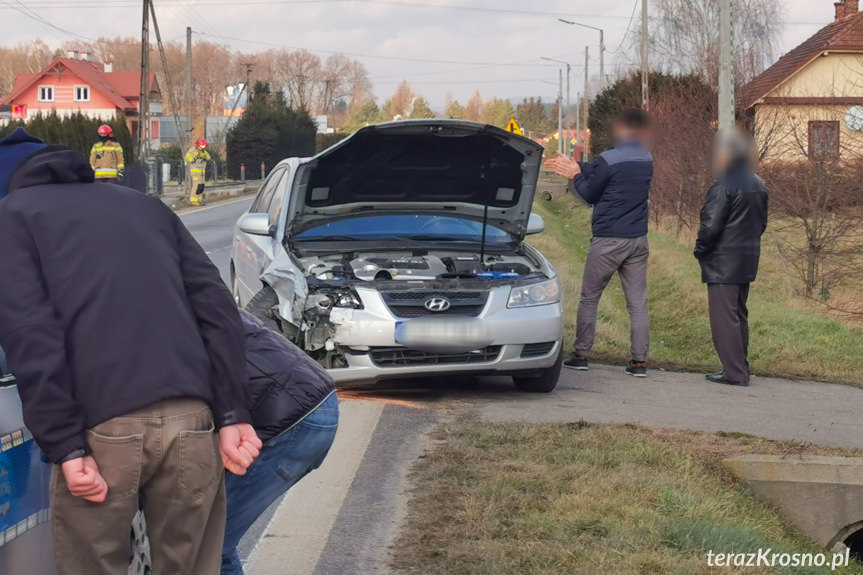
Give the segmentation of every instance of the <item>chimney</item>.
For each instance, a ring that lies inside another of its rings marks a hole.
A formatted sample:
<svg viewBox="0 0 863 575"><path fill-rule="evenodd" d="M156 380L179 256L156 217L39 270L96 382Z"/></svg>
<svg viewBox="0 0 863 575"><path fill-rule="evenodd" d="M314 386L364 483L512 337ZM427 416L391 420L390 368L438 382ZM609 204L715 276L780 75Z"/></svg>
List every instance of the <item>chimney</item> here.
<svg viewBox="0 0 863 575"><path fill-rule="evenodd" d="M104 72L107 73L112 73L113 71L113 62L109 62L104 64Z"/></svg>
<svg viewBox="0 0 863 575"><path fill-rule="evenodd" d="M848 16L859 13L859 0L839 0L834 4L835 8L835 21L839 21Z"/></svg>

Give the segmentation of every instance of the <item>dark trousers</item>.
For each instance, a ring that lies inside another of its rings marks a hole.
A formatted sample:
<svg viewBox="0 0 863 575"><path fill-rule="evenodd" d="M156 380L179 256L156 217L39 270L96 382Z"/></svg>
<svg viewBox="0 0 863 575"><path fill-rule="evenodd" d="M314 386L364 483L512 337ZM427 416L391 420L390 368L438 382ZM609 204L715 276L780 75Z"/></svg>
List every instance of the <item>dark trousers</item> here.
<svg viewBox="0 0 863 575"><path fill-rule="evenodd" d="M709 315L714 346L721 361L726 379L735 382L748 381L750 376L748 359L749 333L747 302L750 288L750 284L708 284Z"/></svg>

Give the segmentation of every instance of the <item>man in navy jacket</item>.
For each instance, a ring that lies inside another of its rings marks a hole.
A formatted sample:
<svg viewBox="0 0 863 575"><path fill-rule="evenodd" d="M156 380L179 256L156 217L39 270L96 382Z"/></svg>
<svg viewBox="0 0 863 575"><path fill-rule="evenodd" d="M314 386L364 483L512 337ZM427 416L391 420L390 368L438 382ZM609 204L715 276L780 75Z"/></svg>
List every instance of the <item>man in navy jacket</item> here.
<svg viewBox="0 0 863 575"><path fill-rule="evenodd" d="M645 145L650 124L648 113L639 109L627 109L618 116L614 124L615 146L602 153L593 163L581 164L569 158L558 156L549 160L546 165L551 171L569 178L569 191L593 208L592 223L593 236L587 256L577 321L577 331L574 353L563 365L569 368L585 371L589 368L587 356L594 342L598 305L603 292L616 271L619 275L631 321L631 359L625 373L638 377L646 377L650 326L647 305L647 288L649 192L653 175L653 159Z"/></svg>

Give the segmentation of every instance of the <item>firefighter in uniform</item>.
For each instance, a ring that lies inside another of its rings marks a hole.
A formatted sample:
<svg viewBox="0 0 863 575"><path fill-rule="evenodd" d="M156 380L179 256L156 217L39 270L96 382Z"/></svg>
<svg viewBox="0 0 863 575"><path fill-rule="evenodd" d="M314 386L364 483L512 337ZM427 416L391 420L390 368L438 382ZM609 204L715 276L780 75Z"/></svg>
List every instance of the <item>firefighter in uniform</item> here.
<svg viewBox="0 0 863 575"><path fill-rule="evenodd" d="M207 163L212 159L207 150L207 141L204 139L199 139L193 148L188 151L185 157L186 171L186 192L192 205L201 205L203 201Z"/></svg>
<svg viewBox="0 0 863 575"><path fill-rule="evenodd" d="M97 182L117 183L124 172L124 153L122 147L114 138L112 128L108 125L103 125L98 128L99 141L91 147L90 165L95 174L95 178Z"/></svg>

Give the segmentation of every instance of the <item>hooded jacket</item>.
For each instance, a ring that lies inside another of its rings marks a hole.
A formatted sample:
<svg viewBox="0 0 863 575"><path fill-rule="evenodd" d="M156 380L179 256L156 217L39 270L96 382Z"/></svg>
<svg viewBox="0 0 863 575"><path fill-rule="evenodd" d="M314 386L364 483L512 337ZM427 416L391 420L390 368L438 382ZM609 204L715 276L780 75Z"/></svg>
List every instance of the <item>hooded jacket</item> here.
<svg viewBox="0 0 863 575"><path fill-rule="evenodd" d="M40 140L30 135L22 128L17 128L11 134L0 140L0 200L6 195L9 181L20 163L29 156L45 148L45 144Z"/></svg>
<svg viewBox="0 0 863 575"><path fill-rule="evenodd" d="M11 178L8 196L0 201L0 342L6 351L9 367L17 379L26 424L50 461L57 462L79 449L87 450L85 430L107 420L158 402L179 398L198 398L212 406L217 426L252 421L246 405L242 323L233 300L213 264L176 215L159 200L113 184L94 184L92 169L78 153L62 147L49 147L25 160Z"/></svg>
<svg viewBox="0 0 863 575"><path fill-rule="evenodd" d="M262 441L269 440L295 425L327 399L335 390L333 381L324 368L281 335L267 328L249 312L240 311L245 330L246 352L247 391L249 398L249 408L257 434Z"/></svg>
<svg viewBox="0 0 863 575"><path fill-rule="evenodd" d="M759 265L761 246L761 237L766 229L768 220L768 193L762 180L745 166L738 166L728 171L719 178L709 190L701 214L700 226L694 252L701 265L703 283L711 284L748 284L756 280Z"/></svg>

